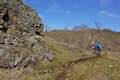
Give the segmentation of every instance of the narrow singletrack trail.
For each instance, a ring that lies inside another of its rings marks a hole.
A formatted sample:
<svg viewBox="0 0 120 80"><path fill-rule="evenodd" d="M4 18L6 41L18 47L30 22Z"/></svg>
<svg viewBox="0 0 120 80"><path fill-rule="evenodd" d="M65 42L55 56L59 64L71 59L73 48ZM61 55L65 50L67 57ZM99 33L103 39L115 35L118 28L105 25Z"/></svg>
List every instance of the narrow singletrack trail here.
<svg viewBox="0 0 120 80"><path fill-rule="evenodd" d="M74 66L74 65L79 63L82 62L88 61L94 59L102 58L106 58L112 60L110 59L115 60L119 60L115 58L111 57L113 56L108 56L103 55L99 56L95 56L91 57L81 58L77 60L73 61L69 61L69 62L62 65L61 65L55 80L69 80L70 74L70 72Z"/></svg>
<svg viewBox="0 0 120 80"><path fill-rule="evenodd" d="M55 80L67 80L70 75L70 72L74 65L79 63L82 62L87 61L93 59L98 58L98 56L94 56L94 57L83 58L73 61L68 61L70 62L63 64L65 65L60 66L60 68L57 75Z"/></svg>

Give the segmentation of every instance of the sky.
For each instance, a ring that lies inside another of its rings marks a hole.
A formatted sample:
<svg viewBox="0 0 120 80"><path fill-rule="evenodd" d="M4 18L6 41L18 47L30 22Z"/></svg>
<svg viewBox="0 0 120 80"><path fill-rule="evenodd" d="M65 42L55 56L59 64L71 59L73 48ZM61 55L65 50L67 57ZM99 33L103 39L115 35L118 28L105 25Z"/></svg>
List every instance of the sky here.
<svg viewBox="0 0 120 80"><path fill-rule="evenodd" d="M65 27L72 28L72 27L84 24L88 25L90 27L95 27L95 23L97 22L103 28L107 28L111 29L115 31L120 31L120 0L23 0L25 4L32 7L38 14L42 19L42 20L46 26L47 25L50 29L64 29Z"/></svg>

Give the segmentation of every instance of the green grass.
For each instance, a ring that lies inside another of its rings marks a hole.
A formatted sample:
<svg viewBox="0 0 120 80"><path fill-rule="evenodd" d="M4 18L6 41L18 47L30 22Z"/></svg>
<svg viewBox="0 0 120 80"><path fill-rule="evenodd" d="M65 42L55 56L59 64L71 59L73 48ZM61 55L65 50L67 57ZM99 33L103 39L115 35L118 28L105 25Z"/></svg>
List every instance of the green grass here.
<svg viewBox="0 0 120 80"><path fill-rule="evenodd" d="M96 55L90 54L89 55L89 51L85 51L87 50L83 47L82 49L81 46L73 49L69 47L69 45L68 43L74 42L74 41L82 38L82 37L77 37L80 34L80 36L82 36L83 35L79 33L73 33L72 37L73 35L73 38L69 35L70 36L65 38L67 39L64 40L61 39L65 39L60 36L65 32L57 34L55 31L54 35L52 34L54 33L50 33L51 36L53 36L55 36L51 38L46 36L44 40L48 47L53 53L55 55L55 59L51 62L45 61L39 61L36 67L35 68L31 68L31 67L25 69L19 70L0 70L0 80L8 80L12 79L25 80L55 80L56 77L61 67L61 65L68 63L69 61L73 61L85 58L87 59L79 62L78 62L72 66L72 69L70 69L70 75L68 78L68 80L99 80L104 80L107 78L112 78L112 80L119 80L120 78L120 59L116 60L109 58L109 55L104 55L101 57L92 58L91 57ZM105 38L105 41L108 42L106 40L110 40L109 41L111 45L112 38L116 38L118 41L119 39L118 37L113 35L113 37L109 38ZM22 49L17 48L15 49L16 53L20 51ZM71 40L72 41L65 42L65 40ZM86 37L84 38L83 36L84 39L82 39L83 41L87 39ZM67 43L68 45L68 46L67 46L62 43ZM67 36L70 33L66 33L66 37ZM57 40L56 38L56 34L58 38ZM47 71L48 71L48 73L43 73ZM103 36L107 36L108 34L107 34ZM49 73L50 70L51 71L51 70L53 71ZM31 51L32 52L27 52L29 53L33 52ZM79 49L77 50L75 50L75 49ZM114 54L114 52L111 53ZM87 44L89 43L84 43ZM112 33L108 33L110 34ZM77 35L75 34L79 34ZM74 37L75 39L73 39ZM90 58L88 58L89 56Z"/></svg>
<svg viewBox="0 0 120 80"><path fill-rule="evenodd" d="M119 65L120 67L120 62L111 60L106 58L100 57L102 58L97 58L92 60L83 62L75 65L71 72L71 78L70 76L71 79L70 80L74 79L77 80L84 80L89 79L87 80L92 80L92 78L98 78L96 77L98 76L102 76L100 77L105 76L103 77L107 78L111 77L112 79L113 80L119 80L120 76L120 69ZM95 79L97 80L99 79Z"/></svg>

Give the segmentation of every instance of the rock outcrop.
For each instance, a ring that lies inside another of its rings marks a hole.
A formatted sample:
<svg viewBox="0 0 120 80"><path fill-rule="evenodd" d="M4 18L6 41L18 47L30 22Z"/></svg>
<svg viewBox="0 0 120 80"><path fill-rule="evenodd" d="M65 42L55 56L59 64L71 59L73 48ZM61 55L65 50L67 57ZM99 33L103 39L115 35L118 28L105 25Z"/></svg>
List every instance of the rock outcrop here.
<svg viewBox="0 0 120 80"><path fill-rule="evenodd" d="M49 50L45 42L44 43L44 39L43 30L44 26L41 20L35 12L34 10L27 6L23 4L22 0L0 0L0 67L3 68L17 68L26 67L30 65L34 66L35 64L36 66L37 61L43 60L52 61L52 60L54 57L51 51L49 51Z"/></svg>

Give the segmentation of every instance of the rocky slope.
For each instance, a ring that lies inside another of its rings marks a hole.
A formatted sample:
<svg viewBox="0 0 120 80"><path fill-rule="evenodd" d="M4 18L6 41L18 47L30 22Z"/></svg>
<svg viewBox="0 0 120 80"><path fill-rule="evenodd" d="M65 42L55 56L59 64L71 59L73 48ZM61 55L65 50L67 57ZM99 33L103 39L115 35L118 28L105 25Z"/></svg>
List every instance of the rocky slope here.
<svg viewBox="0 0 120 80"><path fill-rule="evenodd" d="M43 30L44 26L41 20L35 12L34 10L27 6L23 4L22 0L0 0L0 68L17 68L26 67L32 65L30 66L35 66L37 62L38 61L43 60L52 61L52 60L54 57L51 51L49 51L49 50L45 42L44 43L44 39Z"/></svg>

